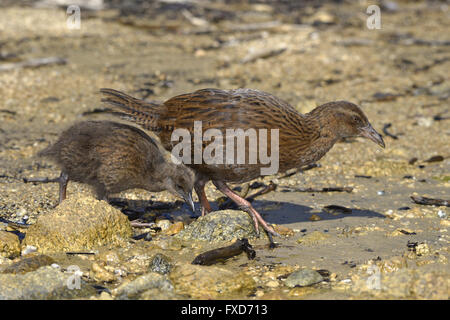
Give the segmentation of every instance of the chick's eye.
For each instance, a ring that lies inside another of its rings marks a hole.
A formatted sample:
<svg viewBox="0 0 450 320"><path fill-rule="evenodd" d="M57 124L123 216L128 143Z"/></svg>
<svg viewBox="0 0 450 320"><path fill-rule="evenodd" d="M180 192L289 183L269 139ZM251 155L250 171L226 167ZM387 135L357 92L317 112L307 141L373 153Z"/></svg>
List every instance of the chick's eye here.
<svg viewBox="0 0 450 320"><path fill-rule="evenodd" d="M355 116L352 117L353 122L358 123L362 122L361 121L359 117Z"/></svg>

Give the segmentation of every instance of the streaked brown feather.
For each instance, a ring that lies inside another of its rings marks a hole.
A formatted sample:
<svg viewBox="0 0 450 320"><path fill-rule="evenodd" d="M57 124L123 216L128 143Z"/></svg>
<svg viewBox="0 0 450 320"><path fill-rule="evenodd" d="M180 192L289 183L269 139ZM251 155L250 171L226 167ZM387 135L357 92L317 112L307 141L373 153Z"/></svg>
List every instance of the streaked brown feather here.
<svg viewBox="0 0 450 320"><path fill-rule="evenodd" d="M318 160L329 150L340 137L339 130L332 131L339 126L336 118L332 115L341 107L346 113L348 102L337 102L318 107L311 113L302 115L286 102L268 93L262 91L249 89L222 90L208 88L185 94L178 95L157 106L149 106L146 102L110 89L102 89L101 92L107 96L103 101L118 109L124 115L144 128L155 131L165 148L170 151L174 145L171 141L171 136L174 129L181 128L188 129L192 137L194 133L194 121L202 121L203 134L207 129L213 128L223 130L229 128L246 130L252 128L256 130L261 129L279 129L279 167L280 171L309 164ZM197 172L210 179L221 180L227 182L240 182L250 180L260 175L260 168L268 165L237 164L233 165L213 165L201 164L191 166ZM268 143L268 154L270 154L270 143Z"/></svg>

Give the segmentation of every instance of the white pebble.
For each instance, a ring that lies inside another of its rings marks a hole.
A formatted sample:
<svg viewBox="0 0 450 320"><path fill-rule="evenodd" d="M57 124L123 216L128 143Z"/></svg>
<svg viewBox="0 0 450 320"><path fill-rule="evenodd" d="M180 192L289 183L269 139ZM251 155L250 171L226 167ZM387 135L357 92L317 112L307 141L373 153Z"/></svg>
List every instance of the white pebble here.
<svg viewBox="0 0 450 320"><path fill-rule="evenodd" d="M447 216L445 212L443 210L439 210L438 213L437 213L440 218L445 218Z"/></svg>
<svg viewBox="0 0 450 320"><path fill-rule="evenodd" d="M386 193L383 191L378 191L377 194L379 195L383 195Z"/></svg>
<svg viewBox="0 0 450 320"><path fill-rule="evenodd" d="M37 248L36 247L31 245L27 245L25 249L22 251L22 255L25 255L30 253L38 251L37 250Z"/></svg>
<svg viewBox="0 0 450 320"><path fill-rule="evenodd" d="M21 208L16 211L16 215L20 217L20 216L24 216L27 212L26 209L22 208Z"/></svg>

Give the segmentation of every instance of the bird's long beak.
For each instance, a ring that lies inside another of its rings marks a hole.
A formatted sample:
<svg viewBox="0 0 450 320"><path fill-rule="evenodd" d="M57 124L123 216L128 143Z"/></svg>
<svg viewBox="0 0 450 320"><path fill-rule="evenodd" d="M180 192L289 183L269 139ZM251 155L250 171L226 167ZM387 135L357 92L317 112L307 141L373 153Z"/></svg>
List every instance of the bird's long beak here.
<svg viewBox="0 0 450 320"><path fill-rule="evenodd" d="M385 148L385 144L383 139L381 135L369 124L369 125L359 130L361 135L362 136L371 140L380 146L380 147Z"/></svg>
<svg viewBox="0 0 450 320"><path fill-rule="evenodd" d="M190 192L185 196L183 197L185 201L191 208L193 213L195 213L195 207L192 196L192 192Z"/></svg>

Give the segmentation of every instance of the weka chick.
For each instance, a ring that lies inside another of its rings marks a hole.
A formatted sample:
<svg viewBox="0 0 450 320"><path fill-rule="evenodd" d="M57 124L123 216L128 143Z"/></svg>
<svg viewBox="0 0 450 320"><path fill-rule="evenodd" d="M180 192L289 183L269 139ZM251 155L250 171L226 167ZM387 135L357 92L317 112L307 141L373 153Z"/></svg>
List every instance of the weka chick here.
<svg viewBox="0 0 450 320"><path fill-rule="evenodd" d="M108 195L134 188L141 188L153 192L167 190L183 199L194 209L192 197L192 191L194 183L194 174L191 169L183 165L178 165L165 160L155 141L140 129L129 125L108 121L86 121L75 124L63 132L56 143L41 151L38 155L54 160L61 168L61 176L56 180L60 183L59 202L63 201L66 197L66 188L69 180L85 183L93 187L99 199L108 200Z"/></svg>
<svg viewBox="0 0 450 320"><path fill-rule="evenodd" d="M227 128L254 129L279 129L279 170L284 171L310 164L317 161L325 155L337 141L343 138L360 136L365 137L384 147L383 139L373 128L360 108L352 103L344 101L332 102L319 106L309 113L302 115L286 102L268 93L250 89L223 90L215 89L204 89L174 97L158 105L141 100L112 89L100 89L106 97L101 100L113 107L112 113L135 122L144 128L155 132L159 137L164 147L170 151L176 143L171 140L172 132L178 128L188 129L194 139L194 121L202 121L202 133L211 128L220 129L223 133ZM268 225L250 203L235 193L227 186L225 182L244 182L260 177L262 164L212 164L188 164L196 173L195 189L202 205L202 213L212 211L203 187L210 179L216 187L252 216L257 230L259 222L268 233L276 234L272 227ZM267 154L271 153L271 144L267 143ZM224 150L227 145L223 142Z"/></svg>

